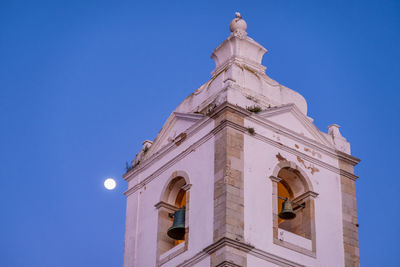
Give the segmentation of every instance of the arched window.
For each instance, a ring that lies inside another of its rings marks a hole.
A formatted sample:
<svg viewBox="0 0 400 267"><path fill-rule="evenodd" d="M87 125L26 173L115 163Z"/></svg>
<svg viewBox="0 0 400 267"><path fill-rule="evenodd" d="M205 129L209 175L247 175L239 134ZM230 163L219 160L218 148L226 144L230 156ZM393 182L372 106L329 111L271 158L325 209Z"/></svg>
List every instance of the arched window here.
<svg viewBox="0 0 400 267"><path fill-rule="evenodd" d="M300 173L296 169L286 168L282 168L278 174L278 178L282 179L278 183L278 226L279 228L295 234L306 238L311 240L311 220L308 207L306 209L306 200L300 197L308 191L307 185L303 183L304 179L302 178ZM295 218L286 220L280 218L279 215L282 211L283 198L289 198L293 212L296 216Z"/></svg>
<svg viewBox="0 0 400 267"><path fill-rule="evenodd" d="M189 203L189 190L191 186L186 173L181 171L173 173L163 190L160 201L155 206L158 210L158 216L157 253L158 263L163 264L177 255L187 250L188 244ZM184 220L184 234L181 239L176 239L172 238L167 234L172 225L174 220L173 215L177 211L183 209L185 210L184 216L180 218Z"/></svg>
<svg viewBox="0 0 400 267"><path fill-rule="evenodd" d="M318 194L312 191L312 186L310 181L304 172L295 164L291 162L286 161L281 163L274 169L274 174L270 177L273 183L273 221L274 243L292 249L310 256L315 256L315 232L314 199ZM286 199L290 205L286 207L285 211L293 215L285 220L285 216L279 216L282 212L283 204Z"/></svg>

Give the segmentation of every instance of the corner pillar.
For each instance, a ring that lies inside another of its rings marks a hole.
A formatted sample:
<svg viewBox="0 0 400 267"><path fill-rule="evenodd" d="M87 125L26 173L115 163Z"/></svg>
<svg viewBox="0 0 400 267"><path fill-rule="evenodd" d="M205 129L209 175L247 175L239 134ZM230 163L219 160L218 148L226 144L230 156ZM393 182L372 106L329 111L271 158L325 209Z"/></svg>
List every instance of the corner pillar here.
<svg viewBox="0 0 400 267"><path fill-rule="evenodd" d="M340 176L342 199L342 207L343 229L343 238L345 261L345 267L355 267L360 266L359 244L358 235L358 225L356 195L355 180L347 177L343 175ZM339 164L340 168L349 172L353 174L353 167L347 163L340 161Z"/></svg>
<svg viewBox="0 0 400 267"><path fill-rule="evenodd" d="M214 153L214 231L213 236L214 242L227 238L229 239L244 242L244 189L243 174L244 162L243 158L244 138L244 134L234 126L244 126L244 115L226 105L213 115L216 128L221 127L215 136ZM211 266L247 266L247 258L246 253L234 247L225 245L220 248L211 254Z"/></svg>

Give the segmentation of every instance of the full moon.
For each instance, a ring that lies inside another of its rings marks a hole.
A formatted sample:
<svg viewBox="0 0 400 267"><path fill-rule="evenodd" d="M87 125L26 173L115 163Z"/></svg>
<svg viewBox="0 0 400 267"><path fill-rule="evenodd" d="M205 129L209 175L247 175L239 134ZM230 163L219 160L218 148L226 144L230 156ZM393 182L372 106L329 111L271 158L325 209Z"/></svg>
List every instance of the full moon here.
<svg viewBox="0 0 400 267"><path fill-rule="evenodd" d="M113 190L116 186L116 184L115 180L111 178L107 178L104 182L104 187L109 190Z"/></svg>

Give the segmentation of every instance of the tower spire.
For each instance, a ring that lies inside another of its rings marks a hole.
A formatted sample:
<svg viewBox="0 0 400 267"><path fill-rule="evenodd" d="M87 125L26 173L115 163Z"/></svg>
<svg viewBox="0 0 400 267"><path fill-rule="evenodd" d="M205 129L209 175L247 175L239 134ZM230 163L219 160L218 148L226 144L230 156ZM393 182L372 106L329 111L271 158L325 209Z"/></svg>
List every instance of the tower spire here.
<svg viewBox="0 0 400 267"><path fill-rule="evenodd" d="M263 46L247 36L247 24L240 13L236 12L235 17L230 23L229 27L231 32L230 36L213 51L211 57L216 63L216 67L212 74L214 77L220 70L225 68L226 64L230 64L233 62L239 62L246 65L260 74L265 72L265 67L261 63L263 56L267 51Z"/></svg>

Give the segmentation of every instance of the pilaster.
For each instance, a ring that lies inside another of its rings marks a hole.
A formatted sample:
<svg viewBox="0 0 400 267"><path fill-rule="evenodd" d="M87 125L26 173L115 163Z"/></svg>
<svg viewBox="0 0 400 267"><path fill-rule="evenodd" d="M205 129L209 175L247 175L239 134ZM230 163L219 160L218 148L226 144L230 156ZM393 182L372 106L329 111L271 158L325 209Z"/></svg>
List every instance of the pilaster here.
<svg viewBox="0 0 400 267"><path fill-rule="evenodd" d="M341 175L340 178L341 183L342 201L343 235L343 240L345 259L345 267L351 267L360 266L359 244L358 235L358 223L357 214L356 199L355 180L349 178L345 176ZM340 169L347 169L352 171L352 166L349 167L349 164L339 161Z"/></svg>
<svg viewBox="0 0 400 267"><path fill-rule="evenodd" d="M230 127L229 124L225 123L223 128L215 136L214 154L215 160L214 175L214 229L213 238L215 242L223 238L227 238L239 241L244 241L244 208L243 157L243 153L244 137L243 133ZM223 246L211 254L211 266L247 266L246 253L234 247ZM244 115L226 106L214 115L216 127L222 123L229 121L242 126L244 125Z"/></svg>

